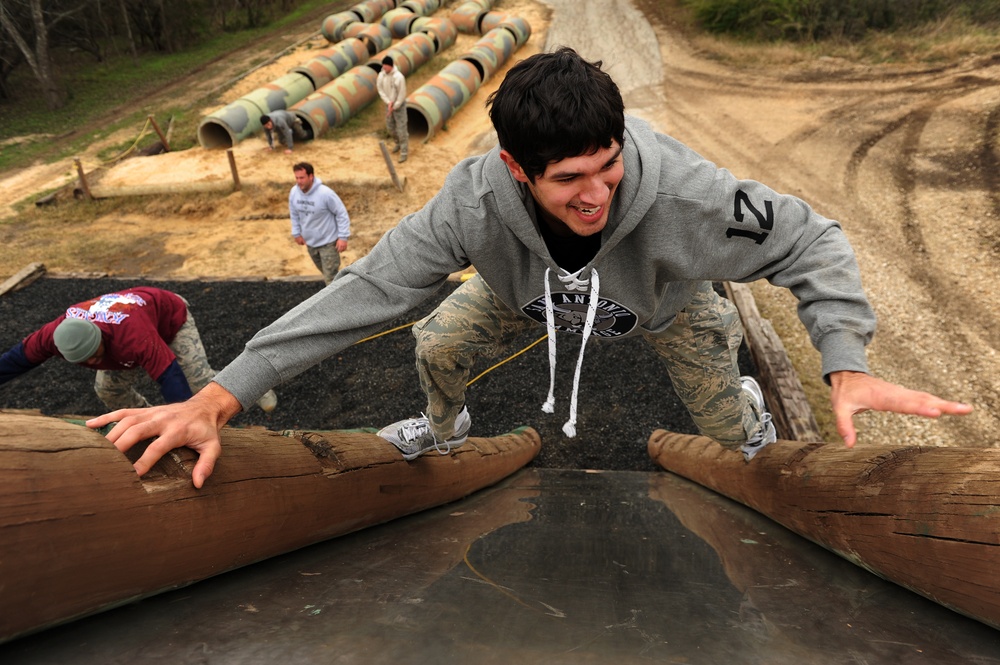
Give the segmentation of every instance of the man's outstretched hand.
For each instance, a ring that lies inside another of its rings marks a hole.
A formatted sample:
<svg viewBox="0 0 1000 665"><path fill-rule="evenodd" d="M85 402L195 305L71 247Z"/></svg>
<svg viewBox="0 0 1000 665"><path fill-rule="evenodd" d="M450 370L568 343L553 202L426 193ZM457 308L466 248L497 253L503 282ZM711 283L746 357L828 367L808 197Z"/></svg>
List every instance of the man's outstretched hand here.
<svg viewBox="0 0 1000 665"><path fill-rule="evenodd" d="M936 418L942 415L966 415L974 409L971 405L942 399L930 393L908 389L860 372L843 371L830 373L832 406L837 430L848 448L854 447L857 436L853 421L853 415L869 410L882 411Z"/></svg>
<svg viewBox="0 0 1000 665"><path fill-rule="evenodd" d="M200 488L211 474L222 451L218 430L242 408L234 396L217 384L211 383L185 402L141 409L122 409L88 420L85 424L91 428L98 428L113 422L117 423L105 437L124 453L142 440L154 439L133 466L140 476L145 474L166 454L176 448L187 447L197 451L199 458L191 474L194 487Z"/></svg>

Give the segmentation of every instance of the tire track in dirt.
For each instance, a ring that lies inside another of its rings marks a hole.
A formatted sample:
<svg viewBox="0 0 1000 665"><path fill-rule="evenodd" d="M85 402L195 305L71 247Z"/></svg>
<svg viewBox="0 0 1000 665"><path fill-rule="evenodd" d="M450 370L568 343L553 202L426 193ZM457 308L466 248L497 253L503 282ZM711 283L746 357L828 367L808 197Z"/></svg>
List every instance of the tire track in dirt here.
<svg viewBox="0 0 1000 665"><path fill-rule="evenodd" d="M902 235L911 254L908 272L911 279L930 294L949 293L949 297L939 300L948 317L973 324L992 346L1000 348L1000 331L997 327L996 314L975 306L975 298L967 293L956 293L953 281L939 273L933 262L918 215L912 205L923 174L915 162L922 156L921 139L929 122L941 107L980 90L982 86L995 87L997 83L987 80L977 80L978 85L970 85L969 79L964 77L954 83L954 94L942 95L884 126L880 131L864 140L853 153L847 169L845 184L851 196L858 196L858 175L862 164L876 145L897 132L902 134L902 145L889 169L898 194L899 218ZM986 159L986 155L993 155L992 146L985 137L990 131L988 126L984 133L984 141L968 151L970 157L975 159L982 165L975 171L984 177L978 188L993 192L994 210L999 204L995 191L998 178L995 174L996 158ZM969 341L961 330L955 332L962 337L961 343L968 345ZM992 114L995 134L998 113L995 108Z"/></svg>

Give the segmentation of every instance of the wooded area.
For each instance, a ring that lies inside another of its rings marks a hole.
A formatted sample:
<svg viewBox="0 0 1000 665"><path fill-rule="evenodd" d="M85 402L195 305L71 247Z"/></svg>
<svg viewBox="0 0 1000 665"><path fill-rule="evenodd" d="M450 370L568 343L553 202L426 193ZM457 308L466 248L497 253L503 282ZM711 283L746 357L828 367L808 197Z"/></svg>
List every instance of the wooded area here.
<svg viewBox="0 0 1000 665"><path fill-rule="evenodd" d="M10 75L26 66L41 89L49 109L57 109L65 104L68 92L57 71L57 60L79 54L98 63L110 56L130 55L133 61L150 52L171 53L191 46L213 35L258 27L300 5L300 0L0 0L0 33L9 38L0 39L0 100L16 98L19 92Z"/></svg>

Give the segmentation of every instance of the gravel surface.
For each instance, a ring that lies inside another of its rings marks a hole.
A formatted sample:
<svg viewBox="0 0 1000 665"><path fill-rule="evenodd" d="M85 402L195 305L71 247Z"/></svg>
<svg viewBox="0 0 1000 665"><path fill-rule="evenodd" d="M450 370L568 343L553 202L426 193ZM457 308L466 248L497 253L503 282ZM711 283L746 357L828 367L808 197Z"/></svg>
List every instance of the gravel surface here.
<svg viewBox="0 0 1000 665"><path fill-rule="evenodd" d="M670 381L658 358L639 338L613 342L594 338L588 343L579 397L577 438L569 440L560 430L568 415L570 393L580 337L561 335L558 340L556 414L545 414L539 409L547 394L549 375L545 342L481 377L468 391L468 405L473 418L473 436L493 436L527 424L539 430L543 445L534 467L622 470L656 470L646 451L647 438L656 427L683 433L695 433L690 417L673 392ZM232 426L260 425L272 429L340 429L375 427L422 412L425 405L414 368L412 336L405 329L350 347L278 387L279 407L270 415L255 407L232 420ZM212 365L219 369L237 356L253 333L320 289L322 282L241 281L211 282L153 282L188 299ZM106 411L93 392L93 371L55 359L0 387L0 409L37 409L48 415L96 415ZM97 295L141 284L117 279L72 279L44 278L23 289L0 298L0 345L5 350L69 306ZM455 286L449 285L410 315L390 324L386 329L413 322L433 309ZM511 349L510 356L545 335L541 325ZM151 380L143 392L152 403L160 403L158 387ZM474 377L506 357L481 362L474 369ZM752 361L744 348L740 366L752 371Z"/></svg>

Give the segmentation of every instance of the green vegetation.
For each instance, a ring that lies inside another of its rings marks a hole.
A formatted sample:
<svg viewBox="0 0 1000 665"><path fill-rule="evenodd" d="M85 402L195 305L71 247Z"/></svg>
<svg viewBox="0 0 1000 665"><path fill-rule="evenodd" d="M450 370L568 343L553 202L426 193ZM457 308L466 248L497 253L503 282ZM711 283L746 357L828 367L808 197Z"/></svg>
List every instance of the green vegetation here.
<svg viewBox="0 0 1000 665"><path fill-rule="evenodd" d="M755 39L809 41L832 38L836 39L859 40L876 31L911 29L948 19L974 25L983 25L995 28L1000 24L1000 0L680 0L691 11L698 25L709 32Z"/></svg>
<svg viewBox="0 0 1000 665"><path fill-rule="evenodd" d="M137 137L149 114L153 114L165 132L169 118L173 117L172 148L181 149L194 145L198 119L191 109L175 103L156 108L142 104L150 95L172 81L203 68L235 50L267 37L279 39L281 27L302 22L304 17L330 8L330 2L322 0L301 0L295 8L269 24L234 31L232 21L222 30L185 50L172 52L157 50L141 53L135 61L127 49L105 48L101 62L77 49L60 49L51 51L53 70L59 72L59 83L65 88L65 105L51 110L30 68L23 64L11 73L5 83L8 98L0 98L0 171L28 164L38 159L53 161L78 152L81 147L124 127L134 126ZM153 133L138 145L139 149L157 140ZM115 150L109 149L103 157L111 157ZM24 139L7 142L15 136ZM109 113L116 113L109 122ZM315 19L318 31L320 19ZM93 123L93 131L86 130Z"/></svg>

